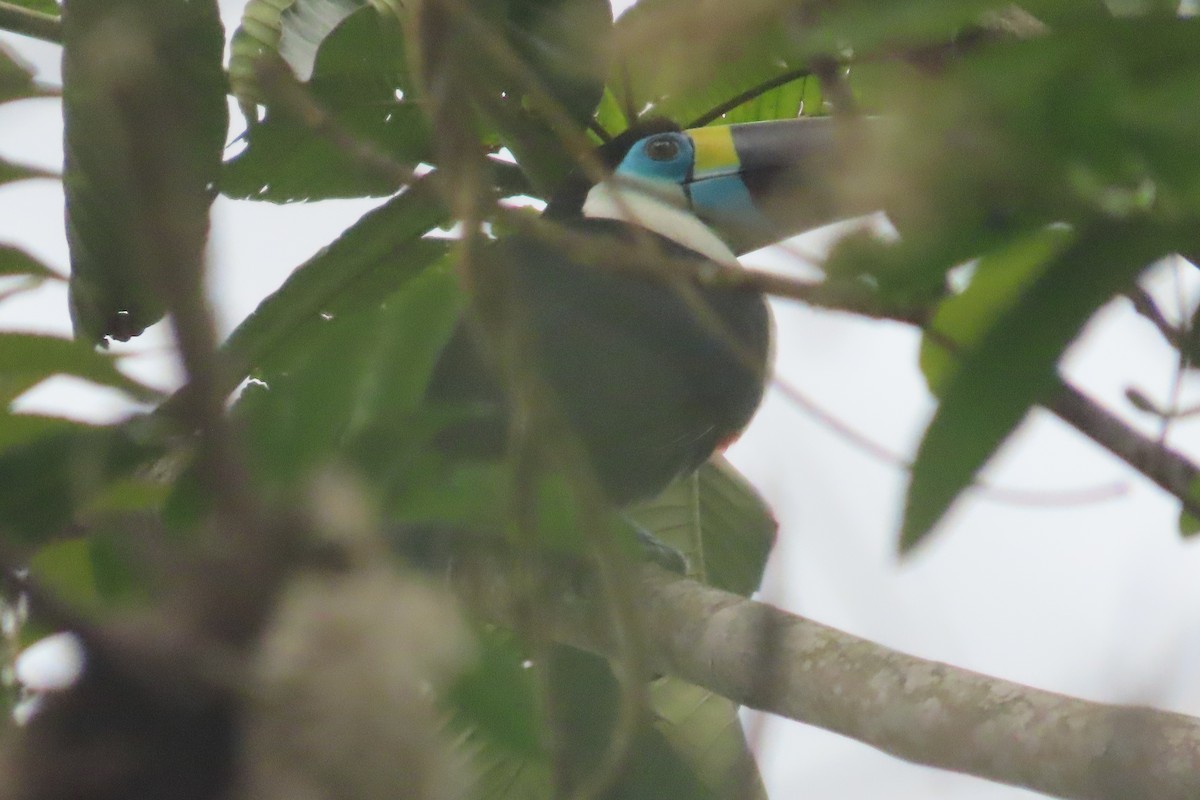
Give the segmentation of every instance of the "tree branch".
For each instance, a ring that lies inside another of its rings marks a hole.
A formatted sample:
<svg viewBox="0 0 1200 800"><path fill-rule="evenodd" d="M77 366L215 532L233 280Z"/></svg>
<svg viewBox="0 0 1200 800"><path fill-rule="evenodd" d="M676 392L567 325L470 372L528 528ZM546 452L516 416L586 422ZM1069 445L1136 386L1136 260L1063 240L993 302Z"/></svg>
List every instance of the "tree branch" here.
<svg viewBox="0 0 1200 800"><path fill-rule="evenodd" d="M1077 800L1141 797L1186 800L1200 795L1200 719L1147 708L1096 703L1037 689L902 653L769 606L674 576L653 565L643 565L638 574L636 602L646 611L648 660L655 669L699 685L736 702L848 736L901 759ZM548 584L556 592L549 616L558 640L605 656L614 654L610 623L599 605L595 577L582 567L545 562ZM450 573L469 604L484 616L504 623L514 598L506 576L510 558L461 556L453 557Z"/></svg>
<svg viewBox="0 0 1200 800"><path fill-rule="evenodd" d="M0 0L0 29L49 42L62 44L62 23L60 17L31 10Z"/></svg>
<svg viewBox="0 0 1200 800"><path fill-rule="evenodd" d="M1200 502L1191 494L1200 470L1190 459L1158 441L1140 433L1066 381L1060 381L1060 385L1054 397L1045 404L1050 411L1119 458L1163 489L1180 500L1184 508L1194 515L1200 516Z"/></svg>

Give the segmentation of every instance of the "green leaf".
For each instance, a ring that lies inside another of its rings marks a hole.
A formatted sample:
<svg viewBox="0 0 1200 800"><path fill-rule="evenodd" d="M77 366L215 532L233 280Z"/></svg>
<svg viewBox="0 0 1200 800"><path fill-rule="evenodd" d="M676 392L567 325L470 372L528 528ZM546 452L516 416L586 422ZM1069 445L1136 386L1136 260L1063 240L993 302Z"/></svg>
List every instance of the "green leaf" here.
<svg viewBox="0 0 1200 800"><path fill-rule="evenodd" d="M568 782L579 781L596 769L610 743L621 691L608 663L602 658L563 646L554 648L548 669L555 729L560 732L563 748L560 767ZM698 776L699 765L688 761L655 726L644 724L636 734L625 766L617 776L610 795L628 800L698 800L718 797Z"/></svg>
<svg viewBox="0 0 1200 800"><path fill-rule="evenodd" d="M476 4L458 10L452 4L426 3L409 38L422 74L430 116L437 128L443 168L458 166L465 151L479 143L508 146L540 197L552 191L576 164L564 139L563 127L584 127L602 98L612 8L606 0L502 0L496 3Z"/></svg>
<svg viewBox="0 0 1200 800"><path fill-rule="evenodd" d="M255 62L266 54L277 54L281 33L281 13L296 0L248 0L244 8L241 23L232 36L230 47L229 77L231 90L237 98L249 122L257 120L254 105L263 102L255 74Z"/></svg>
<svg viewBox="0 0 1200 800"><path fill-rule="evenodd" d="M1179 533L1182 538L1190 538L1200 532L1200 519L1185 510L1181 510L1178 522Z"/></svg>
<svg viewBox="0 0 1200 800"><path fill-rule="evenodd" d="M39 549L29 561L29 572L38 583L75 608L95 610L99 604L100 598L97 588L88 539L80 537L51 543Z"/></svg>
<svg viewBox="0 0 1200 800"><path fill-rule="evenodd" d="M547 92L576 123L582 124L592 117L604 89L605 58L612 22L611 4L603 0L508 0L504 30L509 44L533 72L541 90ZM517 75L509 88L537 108L540 104L534 96L534 90Z"/></svg>
<svg viewBox="0 0 1200 800"><path fill-rule="evenodd" d="M679 551L688 559L690 576L714 587L748 596L758 589L778 525L762 498L723 457L718 456L703 465L698 472L675 481L656 498L629 509L629 515L650 532Z"/></svg>
<svg viewBox="0 0 1200 800"><path fill-rule="evenodd" d="M169 275L186 247L198 261L207 230L207 211L217 176L228 123L222 55L225 42L216 0L68 0L64 20L63 94L66 155L64 180L71 265L70 306L76 337L89 342L132 338L162 317L164 308L152 285L160 272Z"/></svg>
<svg viewBox="0 0 1200 800"><path fill-rule="evenodd" d="M606 86L596 110L594 119L597 125L610 136L614 136L630 127L630 121L626 116L626 110L619 103L611 87ZM592 133L592 140L598 145L603 143Z"/></svg>
<svg viewBox="0 0 1200 800"><path fill-rule="evenodd" d="M934 313L922 338L919 359L920 366L931 392L936 396L954 373L957 364L956 353L945 347L951 342L955 351L973 348L1001 314L1015 303L1026 288L1038 279L1042 270L1073 239L1073 232L1064 228L1047 228L1018 239L980 259L966 290L943 301Z"/></svg>
<svg viewBox="0 0 1200 800"><path fill-rule="evenodd" d="M58 16L61 10L59 4L54 0L5 0L11 4L37 12Z"/></svg>
<svg viewBox="0 0 1200 800"><path fill-rule="evenodd" d="M934 43L952 43L957 34L977 27L998 11L998 4L990 0L908 0L902 3L881 2L877 0L851 0L825 10L810 24L797 25L792 32L797 49L813 54L851 51L860 57L877 50L897 52ZM1069 0L1031 0L1022 4L1022 10L1051 26L1063 15L1078 17L1107 15L1100 4L1082 4Z"/></svg>
<svg viewBox="0 0 1200 800"><path fill-rule="evenodd" d="M18 99L40 96L43 92L37 88L33 80L33 68L22 60L4 44L0 42L0 103Z"/></svg>
<svg viewBox="0 0 1200 800"><path fill-rule="evenodd" d="M414 92L406 70L402 38L395 33L395 18L387 25L374 8L365 6L349 16L318 43L309 87L315 100L332 115L335 122L359 140L372 145L400 162L411 165L431 159L429 134L422 109L411 99ZM392 194L398 187L391 178L364 170L352 157L283 108L271 108L263 121L249 126L245 150L226 163L221 181L221 192L232 197L279 202ZM294 4L282 14L283 38L280 49L289 41L294 11L321 5L322 0Z"/></svg>
<svg viewBox="0 0 1200 800"><path fill-rule="evenodd" d="M277 50L301 81L307 81L312 77L316 67L318 51L329 35L344 21L355 12L371 5L367 0L296 0L280 13L280 35ZM376 10L383 14L383 9L377 6Z"/></svg>
<svg viewBox="0 0 1200 800"><path fill-rule="evenodd" d="M1138 223L1108 223L1078 232L1075 241L1058 255L1010 307L1002 313L974 347L964 352L958 369L944 387L940 405L923 438L914 463L900 539L900 552L907 552L925 538L1033 404L1042 400L1055 383L1055 363L1093 313L1132 281L1150 262L1164 254L1164 230Z"/></svg>
<svg viewBox="0 0 1200 800"><path fill-rule="evenodd" d="M650 684L650 704L655 716L655 727L695 770L699 779L707 786L714 797L742 800L767 800L766 791L743 730L736 703L701 687L664 675Z"/></svg>
<svg viewBox="0 0 1200 800"><path fill-rule="evenodd" d="M1200 532L1200 518L1188 511L1186 507L1181 507L1178 523L1179 534L1184 538L1191 538ZM1193 504L1200 505L1200 478L1194 478L1187 492L1188 498Z"/></svg>
<svg viewBox="0 0 1200 800"><path fill-rule="evenodd" d="M456 723L472 730L474 738L483 740L509 754L526 758L544 760L540 723L537 711L537 687L534 674L527 664L526 657L511 633L493 629L484 629L478 636L479 654L475 666L460 677L448 693L445 702L456 714Z"/></svg>
<svg viewBox="0 0 1200 800"><path fill-rule="evenodd" d="M154 400L159 396L155 391L128 377L118 370L115 356L97 352L89 346L80 342L43 335L20 333L0 333L0 399L8 401L32 386L51 376L61 374L70 375L124 391L141 400Z"/></svg>
<svg viewBox="0 0 1200 800"><path fill-rule="evenodd" d="M334 458L354 462L382 488L409 462L409 454L428 442L429 431L413 422L435 362L459 317L461 298L448 260L417 272L411 265L392 264L364 281L370 284L339 296L326 296L321 310L298 323L282 346L262 354L253 372L261 388L243 395L238 411L250 420L247 425L265 476L287 480ZM419 240L413 244L430 245L434 254L444 253L444 243Z"/></svg>
<svg viewBox="0 0 1200 800"><path fill-rule="evenodd" d="M390 472L375 477L387 481L381 489L389 495L388 519L410 523L429 523L467 530L482 536L496 536L504 533L503 512L509 505L512 482L509 467L502 461L448 465L442 461L412 459L403 471L397 468L398 460L392 452Z"/></svg>
<svg viewBox="0 0 1200 800"><path fill-rule="evenodd" d="M235 381L294 351L298 333L323 323L322 315L340 314L366 305L400 288L447 252L447 243L421 238L423 234L446 221L448 216L430 182L423 180L364 216L327 247L297 269L278 290L268 297L233 331L222 350Z"/></svg>
<svg viewBox="0 0 1200 800"><path fill-rule="evenodd" d="M135 546L131 548L127 529L119 526L109 527L108 520L102 519L96 523L89 521L88 536L50 542L39 549L30 560L29 568L36 580L72 606L94 614L114 602L139 600L144 604L148 597L146 576L138 573L137 566L140 562Z"/></svg>
<svg viewBox="0 0 1200 800"><path fill-rule="evenodd" d="M26 442L51 433L72 429L78 423L62 418L31 414L13 414L5 413L0 415L0 453L12 446Z"/></svg>
<svg viewBox="0 0 1200 800"><path fill-rule="evenodd" d="M25 251L17 247L5 245L0 245L0 276L25 276L40 279L62 279L59 274ZM0 172L4 165L0 164Z"/></svg>
<svg viewBox="0 0 1200 800"><path fill-rule="evenodd" d="M84 511L86 514L147 512L162 509L169 496L172 486L163 480L145 476L132 476L114 482L90 500Z"/></svg>
<svg viewBox="0 0 1200 800"><path fill-rule="evenodd" d="M559 747L557 777L571 787L590 776L602 761L612 734L621 691L605 659L563 646L554 646L546 663L528 662L509 634L485 633L481 638L485 650L478 667L453 690L447 700L464 734L478 779L470 796L481 799L523 798L551 800L552 793L550 757L543 742L543 707L550 709ZM662 727L676 727L655 711L654 723L645 722L636 733L628 759L606 796L635 800L706 800L762 797L751 759L747 764L756 790L745 795L746 783L725 783L722 788L740 790L723 793L705 781L707 769L727 765L723 737L707 738L708 749L700 743L721 724L718 698L700 701L702 709L682 707L698 699L694 693L686 697L674 694L659 688L654 690L680 721L688 720L698 728L687 745L663 733ZM539 685L550 692L550 701L544 705L536 692ZM670 679L657 682L658 687L666 687ZM539 682L534 669L545 672Z"/></svg>
<svg viewBox="0 0 1200 800"><path fill-rule="evenodd" d="M38 168L14 163L0 157L0 185L17 181L35 178L60 178L56 173Z"/></svg>
<svg viewBox="0 0 1200 800"><path fill-rule="evenodd" d="M716 120L719 124L731 124L763 120L790 119L801 115L814 116L824 113L823 97L819 80L810 74L799 77L795 77L736 106ZM782 77L791 77L786 72Z"/></svg>
<svg viewBox="0 0 1200 800"><path fill-rule="evenodd" d="M351 72L357 72L359 77L379 75L381 64L390 64L392 77L404 73L402 41L393 36L403 18L403 6L394 0L249 0L244 8L241 23L233 35L231 44L230 77L233 91L245 110L263 100L255 74L255 63L266 54L281 56L301 81L310 81L319 70L318 62L326 56L320 54L335 31L352 16L359 16L367 27L358 27L359 33L344 38L359 45L369 45L370 49L341 64L341 70L346 78L352 78ZM387 36L387 52L378 50L374 39L361 39L367 29ZM257 116L248 112L247 117L253 122ZM387 20L380 31L381 16ZM355 52L352 45L345 52ZM364 13L369 7L375 13Z"/></svg>
<svg viewBox="0 0 1200 800"><path fill-rule="evenodd" d="M618 52L608 81L617 107L634 109L638 114L665 116L686 126L736 97L792 74L796 80L769 89L763 96L775 92L767 99L746 101L729 122L796 117L805 93L800 75L808 66L806 52L797 49L785 26L779 25L778 18L748 19L739 14L736 20L720 20L700 30L694 27L695 6L676 0L637 3L617 20L614 36ZM686 25L690 36L663 35ZM733 7L713 12L732 15Z"/></svg>
<svg viewBox="0 0 1200 800"><path fill-rule="evenodd" d="M9 447L0 453L0 529L20 543L32 543L60 533L90 501L114 482L127 476L154 453L148 446L135 440L125 426L95 427L66 423L59 430Z"/></svg>

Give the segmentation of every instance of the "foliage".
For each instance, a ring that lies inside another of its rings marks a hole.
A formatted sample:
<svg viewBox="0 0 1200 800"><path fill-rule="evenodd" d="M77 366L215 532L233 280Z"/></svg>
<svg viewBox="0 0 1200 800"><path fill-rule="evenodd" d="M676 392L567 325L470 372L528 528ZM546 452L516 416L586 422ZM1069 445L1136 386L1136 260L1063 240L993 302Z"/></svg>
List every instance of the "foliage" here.
<svg viewBox="0 0 1200 800"><path fill-rule="evenodd" d="M407 547L412 531L452 527L470 553L506 546L624 569L635 540L624 517L591 503L570 476L533 468L519 454L489 465L455 463L428 446L441 429L474 410L432 406L423 399L437 357L467 305L487 306L486 284L470 272L471 228L458 245L438 233L464 217L503 230L514 218L493 201L520 194L546 201L596 142L618 134L639 117L663 115L685 124L776 119L834 111L844 117L849 155L838 189L847 209L885 208L901 233L894 242L853 234L828 256L822 287L927 328L921 366L940 402L915 459L899 547L919 544L1031 409L1061 389L1056 365L1090 318L1158 258L1196 251L1200 217L1200 25L1152 5L1123 17L1102 3L1031 0L1019 8L984 0L845 1L818 10L787 3L709 4L705 20L684 0L647 0L613 22L607 0L425 0L414 8L380 0L249 0L233 40L227 84L215 1L70 0L63 21L71 313L79 343L14 333L0 336L0 528L48 587L68 584L99 609L163 596L164 574L112 544L131 516L161 524L159 548L205 553L209 535L254 550L227 530L246 527L316 538L327 476L352 485L335 529L384 530L399 562L418 566L425 555ZM514 633L476 619L462 626L473 653L413 662L387 648L398 669L440 669L437 713L406 697L376 712L399 720L381 739L396 743L403 720L420 720L437 746L456 741L472 797L547 797L589 784L613 753L627 755L606 796L672 798L763 796L732 702L667 675L654 678L642 717L629 712L629 666L551 642L539 627L535 584L528 608L514 615ZM214 189L229 197L279 203L345 197L387 197L268 296L215 353L194 342L195 308L169 291L180 251L203 240ZM775 531L772 517L752 488L719 458L630 514L686 554L693 578L745 596L757 590ZM158 399L92 345L137 335L169 311L192 382L152 411L102 428L13 412L9 403L53 374L73 375L151 403ZM0 48L0 103L42 93L19 58ZM26 252L0 244L0 275L34 284L55 274ZM249 119L238 153L222 163L229 88ZM369 612L338 632L376 653ZM282 57L305 83L298 102L270 71ZM337 754L267 750L264 759L318 763ZM0 184L47 176L0 160ZM296 707L335 690L300 677ZM412 181L373 168L382 162L434 170ZM277 589L285 579L265 567L242 582ZM949 291L951 270L975 262L965 289ZM414 641L439 641L438 632L414 628ZM64 547L60 539L84 534L88 547ZM619 596L609 610L616 628L624 624ZM213 413L242 385L229 414Z"/></svg>

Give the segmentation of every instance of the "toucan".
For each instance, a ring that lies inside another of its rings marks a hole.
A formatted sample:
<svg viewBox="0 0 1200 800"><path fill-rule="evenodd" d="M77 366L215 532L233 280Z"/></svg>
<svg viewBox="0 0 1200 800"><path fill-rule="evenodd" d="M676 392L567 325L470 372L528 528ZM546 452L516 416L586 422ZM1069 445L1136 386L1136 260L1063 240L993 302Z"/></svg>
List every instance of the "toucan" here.
<svg viewBox="0 0 1200 800"><path fill-rule="evenodd" d="M697 279L706 265L737 266L737 254L828 221L836 214L828 174L837 156L833 121L819 118L705 127L685 131L667 120L643 121L598 149L598 158L612 177L595 183L583 171L568 178L543 213L575 236L560 237L519 234L499 239L485 249L483 267L502 275L527 333L523 355L545 382L588 459L608 500L617 508L652 497L678 477L689 474L742 431L760 403L770 371L771 320L764 294L746 286L708 285ZM438 444L459 456L493 457L505 448L510 408L478 326L466 323L453 334L436 365L427 398L441 404L473 404L482 411L443 432ZM660 259L663 269L627 268L623 260L648 257Z"/></svg>

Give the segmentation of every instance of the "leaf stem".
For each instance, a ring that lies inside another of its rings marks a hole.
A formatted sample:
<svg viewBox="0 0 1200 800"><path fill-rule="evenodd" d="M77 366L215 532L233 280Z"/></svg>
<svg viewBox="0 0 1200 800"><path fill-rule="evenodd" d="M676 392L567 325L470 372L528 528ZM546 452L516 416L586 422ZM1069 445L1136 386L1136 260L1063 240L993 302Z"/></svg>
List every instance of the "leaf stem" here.
<svg viewBox="0 0 1200 800"><path fill-rule="evenodd" d="M57 44L62 44L62 22L61 17L32 10L0 0L0 29L32 38Z"/></svg>

